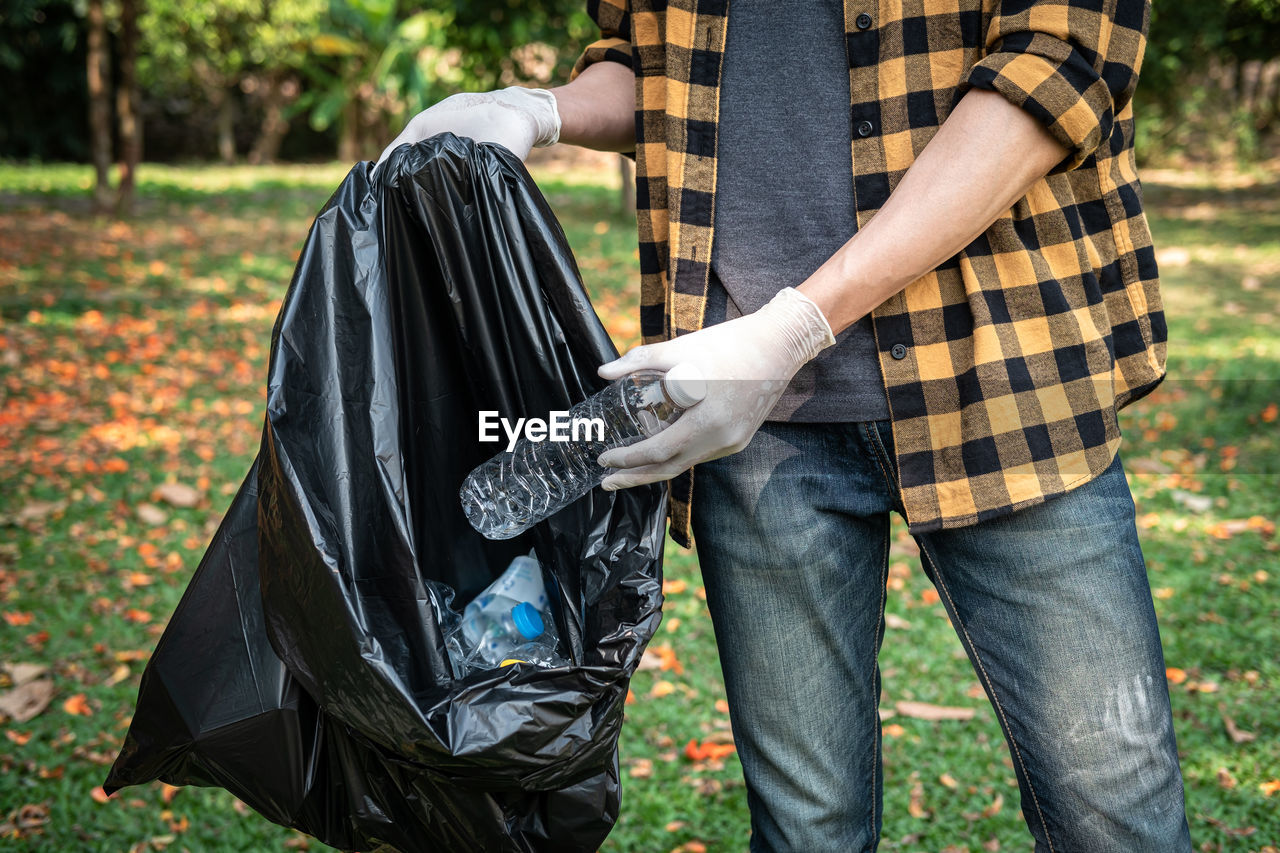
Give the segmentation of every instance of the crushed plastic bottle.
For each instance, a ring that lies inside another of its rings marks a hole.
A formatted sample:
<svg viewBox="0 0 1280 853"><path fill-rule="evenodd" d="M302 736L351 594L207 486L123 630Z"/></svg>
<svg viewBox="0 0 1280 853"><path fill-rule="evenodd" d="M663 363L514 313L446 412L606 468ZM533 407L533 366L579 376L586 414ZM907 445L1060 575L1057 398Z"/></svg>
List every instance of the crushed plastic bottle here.
<svg viewBox="0 0 1280 853"><path fill-rule="evenodd" d="M587 428L586 437L575 441L532 441L523 438L510 452L503 452L474 469L465 480L459 494L469 524L489 539L510 539L571 504L601 482L608 472L595 461L604 451L638 442L670 426L684 411L705 397L705 380L692 364L680 364L665 373L645 369L622 378L568 410L569 421L598 419L603 425L603 437Z"/></svg>
<svg viewBox="0 0 1280 853"><path fill-rule="evenodd" d="M513 663L525 663L547 667L564 665L568 662L558 652L558 634L548 604L539 564L533 556L521 556L514 559L505 572L466 606L459 623L452 627L445 643L461 676L482 669L488 669Z"/></svg>

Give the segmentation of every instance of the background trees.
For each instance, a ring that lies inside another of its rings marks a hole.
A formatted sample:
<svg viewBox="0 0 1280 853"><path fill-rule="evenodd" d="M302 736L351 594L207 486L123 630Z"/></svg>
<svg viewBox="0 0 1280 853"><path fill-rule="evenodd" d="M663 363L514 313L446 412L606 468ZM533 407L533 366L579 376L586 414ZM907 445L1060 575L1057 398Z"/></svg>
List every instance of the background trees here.
<svg viewBox="0 0 1280 853"><path fill-rule="evenodd" d="M57 0L0 0L0 157L92 161L102 177L97 196L103 208L114 198L105 176L113 159L122 165L122 201L127 207L129 164L137 159L180 160L356 159L373 156L412 113L453 92L518 83L548 84L563 79L581 47L595 35L583 0ZM1137 96L1139 152L1144 158L1258 161L1280 153L1280 0L1227 0L1209 5L1190 0L1155 0L1147 58Z"/></svg>

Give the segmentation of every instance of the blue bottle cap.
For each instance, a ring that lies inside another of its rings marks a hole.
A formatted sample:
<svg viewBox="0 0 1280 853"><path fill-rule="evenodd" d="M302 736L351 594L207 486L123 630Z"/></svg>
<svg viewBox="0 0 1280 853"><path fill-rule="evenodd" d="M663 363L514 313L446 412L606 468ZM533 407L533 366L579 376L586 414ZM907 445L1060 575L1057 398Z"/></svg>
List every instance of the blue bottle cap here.
<svg viewBox="0 0 1280 853"><path fill-rule="evenodd" d="M512 608L511 615L516 628L526 640L534 640L544 632L544 625L541 615L533 605L527 602L523 602Z"/></svg>

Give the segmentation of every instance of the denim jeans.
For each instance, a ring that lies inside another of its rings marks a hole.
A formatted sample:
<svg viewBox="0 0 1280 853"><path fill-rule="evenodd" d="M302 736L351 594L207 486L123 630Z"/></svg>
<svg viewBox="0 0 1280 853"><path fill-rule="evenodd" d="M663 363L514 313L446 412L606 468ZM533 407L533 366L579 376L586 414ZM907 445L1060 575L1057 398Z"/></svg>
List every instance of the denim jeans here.
<svg viewBox="0 0 1280 853"><path fill-rule="evenodd" d="M889 421L835 424L765 423L745 451L698 466L693 518L696 543L715 629L751 815L753 851L875 851L880 836L882 799L878 651L883 637L891 510L900 511ZM1134 519L1134 505L1118 457L1103 475L1043 504L964 528L918 535L922 560L998 717L1009 747L1021 794L1021 807L1038 853L1186 853L1191 850L1161 645Z"/></svg>

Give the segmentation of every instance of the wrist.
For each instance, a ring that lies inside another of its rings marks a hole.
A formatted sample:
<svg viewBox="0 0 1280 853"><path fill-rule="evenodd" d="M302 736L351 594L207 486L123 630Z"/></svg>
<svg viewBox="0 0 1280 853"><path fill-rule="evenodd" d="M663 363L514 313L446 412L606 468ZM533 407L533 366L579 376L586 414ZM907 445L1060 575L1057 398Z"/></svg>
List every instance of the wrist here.
<svg viewBox="0 0 1280 853"><path fill-rule="evenodd" d="M781 334L782 345L798 366L808 362L824 349L835 344L834 333L822 310L813 300L794 288L784 288L757 313L764 316Z"/></svg>
<svg viewBox="0 0 1280 853"><path fill-rule="evenodd" d="M554 144L558 141L562 125L556 97L547 89L536 89L518 86L511 86L499 92L507 102L522 109L534 121L535 131L533 147L546 147Z"/></svg>

